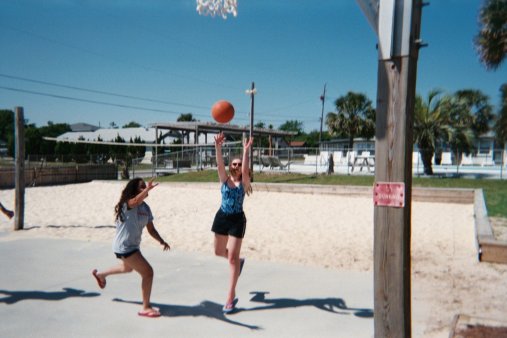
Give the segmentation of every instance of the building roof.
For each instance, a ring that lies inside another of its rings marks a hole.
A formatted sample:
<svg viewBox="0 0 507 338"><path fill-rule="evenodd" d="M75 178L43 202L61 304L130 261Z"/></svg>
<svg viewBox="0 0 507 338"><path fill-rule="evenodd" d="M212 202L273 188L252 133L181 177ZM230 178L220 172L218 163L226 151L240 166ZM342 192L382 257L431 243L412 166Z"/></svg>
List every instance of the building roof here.
<svg viewBox="0 0 507 338"><path fill-rule="evenodd" d="M302 147L307 143L304 141L292 141L289 143L291 147Z"/></svg>
<svg viewBox="0 0 507 338"><path fill-rule="evenodd" d="M165 129L180 132L188 132L209 133L215 133L224 132L226 133L240 135L244 133L249 133L249 126L241 126L226 124L222 124L207 122L161 122L159 123L154 123L150 125L152 128ZM294 136L298 133L294 132L262 128L253 128L253 136L266 135L271 135L277 137L289 137Z"/></svg>
<svg viewBox="0 0 507 338"><path fill-rule="evenodd" d="M97 130L101 128L100 127L85 123L76 123L70 125L71 131L76 132L92 132Z"/></svg>
<svg viewBox="0 0 507 338"><path fill-rule="evenodd" d="M156 139L156 132L155 128L141 128L125 128L111 129L107 128L98 129L94 131L72 132L67 132L57 137L57 140L67 140L69 141L83 139L89 141L95 141L99 138L104 141L111 141L115 139L118 135L124 139L127 142L134 139L138 136L142 140L147 143L155 143Z"/></svg>

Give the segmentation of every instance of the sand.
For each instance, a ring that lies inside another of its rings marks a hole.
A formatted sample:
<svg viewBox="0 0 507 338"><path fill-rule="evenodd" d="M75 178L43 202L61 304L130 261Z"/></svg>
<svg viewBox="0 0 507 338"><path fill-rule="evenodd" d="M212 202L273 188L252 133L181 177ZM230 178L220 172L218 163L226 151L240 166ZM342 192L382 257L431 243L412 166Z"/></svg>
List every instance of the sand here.
<svg viewBox="0 0 507 338"><path fill-rule="evenodd" d="M507 312L507 265L478 263L472 205L413 202L412 207L412 322L414 337L448 337L454 314L464 314L502 320ZM243 243L242 255L250 259L313 266L331 269L373 272L373 205L370 197L355 197L255 191L245 202L245 211L248 221L246 236ZM0 240L33 236L43 236L110 243L115 231L113 210L125 182L96 181L91 183L27 189L25 199L25 231L11 232ZM152 190L147 200L155 217L154 223L158 231L174 250L213 254L213 238L210 227L220 201L219 184L178 185L165 183ZM0 200L7 208L14 206L14 190L1 190ZM0 231L12 230L13 222L0 217ZM146 234L142 245L159 245Z"/></svg>

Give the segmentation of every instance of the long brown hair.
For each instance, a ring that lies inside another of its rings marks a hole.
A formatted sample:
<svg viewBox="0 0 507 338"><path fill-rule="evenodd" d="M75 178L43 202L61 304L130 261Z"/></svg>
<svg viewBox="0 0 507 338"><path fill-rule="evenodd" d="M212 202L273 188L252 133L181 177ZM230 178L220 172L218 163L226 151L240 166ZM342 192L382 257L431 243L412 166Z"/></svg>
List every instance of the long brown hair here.
<svg viewBox="0 0 507 338"><path fill-rule="evenodd" d="M235 172L239 170L240 174L239 173L240 180L243 184L242 177L242 169L238 167L234 168L232 166L233 161L235 160L239 160L243 165L243 162L241 158L237 157L231 160L229 164L229 174L231 175L235 174ZM249 181L248 183L244 184L244 189L247 195L250 195L253 191L252 187ZM249 176L251 179L252 175L252 170L249 169Z"/></svg>
<svg viewBox="0 0 507 338"><path fill-rule="evenodd" d="M134 198L139 192L139 184L144 180L141 178L135 178L130 180L122 191L121 196L119 201L115 207L115 219L123 222L124 220L122 211L124 203L125 203L130 199Z"/></svg>

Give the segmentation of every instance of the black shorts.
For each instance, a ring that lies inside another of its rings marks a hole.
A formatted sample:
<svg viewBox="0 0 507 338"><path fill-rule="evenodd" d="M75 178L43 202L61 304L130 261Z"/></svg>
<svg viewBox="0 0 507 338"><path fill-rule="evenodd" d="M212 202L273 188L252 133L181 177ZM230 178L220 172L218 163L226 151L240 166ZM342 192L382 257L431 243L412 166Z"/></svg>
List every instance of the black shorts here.
<svg viewBox="0 0 507 338"><path fill-rule="evenodd" d="M120 259L123 258L127 258L135 253L140 251L139 249L135 249L135 250L125 253L115 253L116 257Z"/></svg>
<svg viewBox="0 0 507 338"><path fill-rule="evenodd" d="M228 214L224 213L220 208L216 213L211 230L217 234L227 236L227 235L239 238L243 238L245 234L246 226L246 218L244 212L237 213L233 214Z"/></svg>

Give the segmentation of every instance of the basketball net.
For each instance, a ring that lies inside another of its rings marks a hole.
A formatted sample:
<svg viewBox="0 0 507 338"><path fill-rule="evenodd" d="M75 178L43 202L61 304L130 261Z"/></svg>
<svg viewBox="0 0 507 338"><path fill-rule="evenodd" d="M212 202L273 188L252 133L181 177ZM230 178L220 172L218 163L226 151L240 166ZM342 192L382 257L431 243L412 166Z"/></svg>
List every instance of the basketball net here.
<svg viewBox="0 0 507 338"><path fill-rule="evenodd" d="M220 15L223 19L227 19L227 14L232 14L235 18L237 15L237 0L196 0L197 5L196 10L201 15L211 15L213 18L216 15Z"/></svg>

